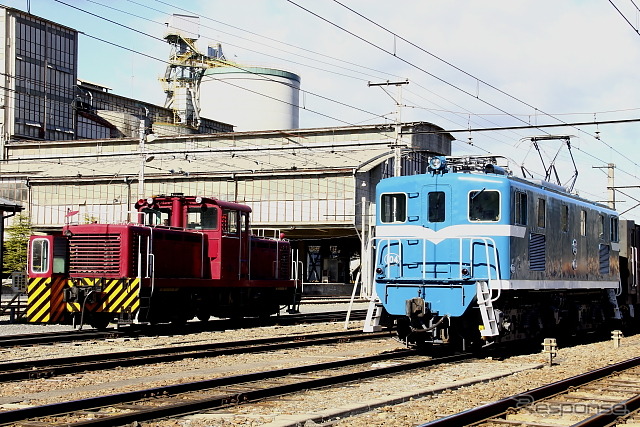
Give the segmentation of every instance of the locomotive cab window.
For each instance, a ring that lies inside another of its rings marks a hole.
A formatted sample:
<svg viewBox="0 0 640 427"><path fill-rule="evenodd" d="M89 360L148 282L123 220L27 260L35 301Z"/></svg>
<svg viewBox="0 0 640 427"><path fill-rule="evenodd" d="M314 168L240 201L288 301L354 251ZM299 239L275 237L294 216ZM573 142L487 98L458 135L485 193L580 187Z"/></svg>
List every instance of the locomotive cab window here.
<svg viewBox="0 0 640 427"><path fill-rule="evenodd" d="M601 239L605 238L604 237L605 229L604 231L605 225L605 219L603 215L601 214L600 213L598 220L598 237Z"/></svg>
<svg viewBox="0 0 640 427"><path fill-rule="evenodd" d="M515 193L515 197L514 204L515 202L514 211L514 223L517 225L527 225L528 201L526 193L519 191Z"/></svg>
<svg viewBox="0 0 640 427"><path fill-rule="evenodd" d="M445 222L445 193L440 191L434 192L428 192L428 222Z"/></svg>
<svg viewBox="0 0 640 427"><path fill-rule="evenodd" d="M49 241L46 239L34 239L31 244L31 270L33 273L40 274L47 273L49 269Z"/></svg>
<svg viewBox="0 0 640 427"><path fill-rule="evenodd" d="M619 221L618 217L611 217L610 220L610 238L611 242L618 242L619 240Z"/></svg>
<svg viewBox="0 0 640 427"><path fill-rule="evenodd" d="M222 231L227 235L238 235L238 211L228 209L224 209L222 215Z"/></svg>
<svg viewBox="0 0 640 427"><path fill-rule="evenodd" d="M546 225L546 200L542 198L538 198L537 213L537 226L540 228L544 228Z"/></svg>
<svg viewBox="0 0 640 427"><path fill-rule="evenodd" d="M471 191L469 194L469 221L498 221L500 217L500 191L482 189L477 191Z"/></svg>
<svg viewBox="0 0 640 427"><path fill-rule="evenodd" d="M171 213L171 209L168 208L154 209L147 208L143 210L144 216L144 224L150 226L163 225L167 226L170 225Z"/></svg>
<svg viewBox="0 0 640 427"><path fill-rule="evenodd" d="M240 212L240 231L243 232L249 232L249 214L246 212Z"/></svg>
<svg viewBox="0 0 640 427"><path fill-rule="evenodd" d="M381 197L381 213L380 217L382 223L401 223L406 221L407 203L407 196L403 193L397 193L395 194L383 194Z"/></svg>
<svg viewBox="0 0 640 427"><path fill-rule="evenodd" d="M568 232L569 228L569 209L568 205L562 205L561 208L561 230L564 232Z"/></svg>
<svg viewBox="0 0 640 427"><path fill-rule="evenodd" d="M203 206L193 207L189 207L187 210L187 228L201 230L199 229L210 230L217 229L218 217L218 210L214 207L208 207L204 204Z"/></svg>

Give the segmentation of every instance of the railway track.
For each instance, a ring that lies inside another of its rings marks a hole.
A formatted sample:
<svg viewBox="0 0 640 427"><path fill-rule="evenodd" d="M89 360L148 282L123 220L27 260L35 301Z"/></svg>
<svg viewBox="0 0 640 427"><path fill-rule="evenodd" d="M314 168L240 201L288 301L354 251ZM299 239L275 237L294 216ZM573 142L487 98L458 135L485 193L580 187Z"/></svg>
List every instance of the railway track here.
<svg viewBox="0 0 640 427"><path fill-rule="evenodd" d="M265 318L222 319L205 322L190 322L181 326L167 325L135 325L118 329L111 329L104 331L92 330L81 330L0 336L0 348L67 342L95 340L126 337L133 337L163 334L184 334L200 332L277 325L289 325L305 323L315 323L345 321L346 311L334 311L317 313L295 314ZM363 320L366 315L366 310L353 310L350 316L350 320Z"/></svg>
<svg viewBox="0 0 640 427"><path fill-rule="evenodd" d="M38 360L13 362L0 364L0 382L13 381L41 378L46 378L54 376L122 367L139 366L155 363L165 363L188 358L203 358L224 355L253 353L328 344L361 340L384 338L393 336L390 332L367 333L356 331L345 331L341 332L320 333L296 336L290 336L237 341L233 342L198 344L176 347L167 347L103 354L89 355Z"/></svg>
<svg viewBox="0 0 640 427"><path fill-rule="evenodd" d="M405 349L384 354L289 368L238 375L122 393L0 412L0 424L6 425L15 423L36 425L43 422L51 424L98 425L123 425L128 423L149 421L167 417L173 417L205 410L209 411L239 404L301 391L325 387L422 368L442 363L466 360L471 357L466 354L436 358L422 356L411 350Z"/></svg>
<svg viewBox="0 0 640 427"><path fill-rule="evenodd" d="M424 424L420 427L457 427L462 425L483 426L493 426L504 425L548 427L566 425L588 427L615 425L631 419L640 424L640 357L631 359L553 383L519 394Z"/></svg>

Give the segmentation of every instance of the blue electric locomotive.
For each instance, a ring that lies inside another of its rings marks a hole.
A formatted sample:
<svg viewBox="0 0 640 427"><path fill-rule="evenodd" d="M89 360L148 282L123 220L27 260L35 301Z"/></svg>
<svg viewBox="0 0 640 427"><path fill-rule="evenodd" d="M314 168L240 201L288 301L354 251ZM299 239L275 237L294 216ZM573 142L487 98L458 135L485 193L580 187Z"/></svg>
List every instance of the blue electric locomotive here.
<svg viewBox="0 0 640 427"><path fill-rule="evenodd" d="M621 314L616 297L620 292L618 213L607 207L570 194L558 185L516 178L495 163L495 158L446 159L442 157L432 157L428 174L396 177L382 180L377 187L376 230L372 245L375 256L373 284L386 316L397 328L399 336L411 345L433 342L456 343L462 346L533 337L552 329L557 335L598 328L611 319L621 319Z"/></svg>

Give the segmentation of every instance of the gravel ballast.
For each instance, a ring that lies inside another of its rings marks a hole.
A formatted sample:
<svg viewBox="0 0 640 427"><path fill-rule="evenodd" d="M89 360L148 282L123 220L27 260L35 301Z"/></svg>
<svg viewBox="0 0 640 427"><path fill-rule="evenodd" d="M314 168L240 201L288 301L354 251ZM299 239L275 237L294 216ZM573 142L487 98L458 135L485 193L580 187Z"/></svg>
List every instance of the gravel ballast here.
<svg viewBox="0 0 640 427"><path fill-rule="evenodd" d="M264 402L228 408L221 411L152 423L148 425L195 426L263 426L310 425L323 422L336 414L342 418L352 409L371 407L372 411L336 421L338 426L412 426L531 389L593 369L635 357L640 353L640 335L622 338L621 348L615 348L611 341L559 349L553 366L548 366L547 356L540 353L511 357L504 360L481 359L462 363L449 363L412 372L340 387L309 391ZM369 355L401 348L401 344L391 338L371 341L352 342L251 355L220 356L208 359L185 359L178 362L79 374L4 384L0 391L0 405L7 409L28 405L41 404L208 378L282 368L288 366ZM106 352L210 342L218 342L344 330L344 323L279 326L200 333L182 336L164 336L94 341L78 344L61 344L33 347L0 348L0 360L5 362ZM360 330L363 322L349 322L349 329Z"/></svg>

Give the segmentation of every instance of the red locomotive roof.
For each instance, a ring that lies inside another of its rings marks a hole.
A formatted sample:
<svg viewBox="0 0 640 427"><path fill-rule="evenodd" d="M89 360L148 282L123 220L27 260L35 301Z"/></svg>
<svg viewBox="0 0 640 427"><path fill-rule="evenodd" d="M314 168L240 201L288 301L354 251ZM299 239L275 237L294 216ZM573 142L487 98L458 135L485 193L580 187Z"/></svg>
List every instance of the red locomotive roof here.
<svg viewBox="0 0 640 427"><path fill-rule="evenodd" d="M196 204L205 203L219 206L225 208L246 212L251 212L251 208L249 206L237 203L224 201L218 199L214 197L188 196L185 196L181 194L173 194L171 195L160 195L149 197L153 200L153 204L161 205L170 203L177 198L178 198L189 204ZM136 209L149 204L146 199L140 199L136 204ZM202 199L199 201L196 199Z"/></svg>

